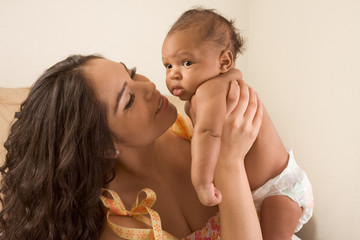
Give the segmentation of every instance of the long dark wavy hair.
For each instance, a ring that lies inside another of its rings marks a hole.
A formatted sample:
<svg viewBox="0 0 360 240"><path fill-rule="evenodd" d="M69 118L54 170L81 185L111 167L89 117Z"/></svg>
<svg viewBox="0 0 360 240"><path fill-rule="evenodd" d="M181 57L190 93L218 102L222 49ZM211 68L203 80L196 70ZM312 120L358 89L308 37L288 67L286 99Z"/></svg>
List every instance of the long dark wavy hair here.
<svg viewBox="0 0 360 240"><path fill-rule="evenodd" d="M10 131L10 135L4 145L7 151L5 162L0 168L2 179L0 192L2 207L0 214L0 239L98 239L103 225L104 214L99 197L101 188L114 177L114 159L108 156L115 156L115 151L107 123L105 107L99 102L84 73L84 67L90 60L102 57L96 55L86 56L75 55L69 57L46 70L35 83L26 99L22 104Z"/></svg>

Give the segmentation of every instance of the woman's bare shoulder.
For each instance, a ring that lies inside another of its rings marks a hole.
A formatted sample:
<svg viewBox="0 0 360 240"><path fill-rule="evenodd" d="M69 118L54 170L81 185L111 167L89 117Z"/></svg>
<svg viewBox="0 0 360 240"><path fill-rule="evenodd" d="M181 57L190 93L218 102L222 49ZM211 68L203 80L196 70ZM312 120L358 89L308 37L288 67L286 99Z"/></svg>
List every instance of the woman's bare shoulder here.
<svg viewBox="0 0 360 240"><path fill-rule="evenodd" d="M178 164L185 164L186 167L188 167L188 163L192 162L191 161L191 142L188 140L183 138L176 134L170 129L161 137L159 143L161 146L162 151L161 149L162 154L160 154L164 157L164 161L168 163L177 165L178 167Z"/></svg>

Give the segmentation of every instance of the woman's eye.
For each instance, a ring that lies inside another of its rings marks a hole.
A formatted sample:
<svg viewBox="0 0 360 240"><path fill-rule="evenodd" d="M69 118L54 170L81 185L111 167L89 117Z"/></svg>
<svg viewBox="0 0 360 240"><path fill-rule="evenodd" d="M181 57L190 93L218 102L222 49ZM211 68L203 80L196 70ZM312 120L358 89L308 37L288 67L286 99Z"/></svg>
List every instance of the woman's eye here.
<svg viewBox="0 0 360 240"><path fill-rule="evenodd" d="M132 106L134 102L135 96L133 93L130 93L130 97L128 102L125 107L124 110L129 110Z"/></svg>
<svg viewBox="0 0 360 240"><path fill-rule="evenodd" d="M191 61L184 61L184 64L183 64L185 67L190 66L193 64Z"/></svg>

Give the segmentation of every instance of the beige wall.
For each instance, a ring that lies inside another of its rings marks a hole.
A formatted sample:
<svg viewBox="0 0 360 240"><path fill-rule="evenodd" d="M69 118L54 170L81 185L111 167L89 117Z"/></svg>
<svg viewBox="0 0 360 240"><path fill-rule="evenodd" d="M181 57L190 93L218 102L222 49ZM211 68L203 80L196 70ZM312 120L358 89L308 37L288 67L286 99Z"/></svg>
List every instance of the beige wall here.
<svg viewBox="0 0 360 240"><path fill-rule="evenodd" d="M360 64L360 1L306 0L299 1L279 0L256 0L249 2L249 33L247 59L248 70L246 78L260 93L261 98L269 111L285 143L294 148L295 157L307 172L313 184L315 199L314 217L299 235L304 239L334 240L343 239L360 239L359 229L360 223L360 173Z"/></svg>
<svg viewBox="0 0 360 240"><path fill-rule="evenodd" d="M359 239L358 229L360 213L359 198L360 178L358 173L360 169L360 115L359 111L360 95L360 46L360 3L356 0L335 1L331 0L240 0L164 1L81 0L75 1L68 0L56 1L38 0L26 1L0 0L0 87L19 87L30 86L43 70L55 62L73 53L100 53L114 60L124 61L130 66L137 66L139 72L149 76L163 93L167 93L164 81L164 72L161 62L160 50L162 41L171 23L185 10L194 5L203 4L207 7L216 8L227 17L236 18L237 24L247 40L247 53L238 60L238 66L243 70L245 79L258 91L266 107L270 113L286 145L293 147L298 162L306 171L313 184L315 195L315 206L314 217L299 234L304 239Z"/></svg>
<svg viewBox="0 0 360 240"><path fill-rule="evenodd" d="M84 54L99 53L114 60L123 61L129 66L136 66L139 72L144 74L154 81L160 90L164 93L168 93L165 83L165 73L161 58L161 46L166 33L174 21L179 17L181 13L193 6L200 5L217 9L227 17L236 17L239 29L247 28L248 13L246 0L227 0L223 1L211 0L202 0L198 1L188 0L167 1L163 0L150 1L146 0L61 0L56 1L40 0L0 0L0 86L7 87L22 87L31 85L42 72L53 63L71 54L79 53Z"/></svg>

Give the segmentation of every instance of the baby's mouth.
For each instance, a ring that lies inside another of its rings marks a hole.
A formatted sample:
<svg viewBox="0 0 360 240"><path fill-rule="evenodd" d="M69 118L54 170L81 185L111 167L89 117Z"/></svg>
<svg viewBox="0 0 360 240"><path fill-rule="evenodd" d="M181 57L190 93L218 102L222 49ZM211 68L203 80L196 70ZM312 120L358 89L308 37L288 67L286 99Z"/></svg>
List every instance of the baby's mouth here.
<svg viewBox="0 0 360 240"><path fill-rule="evenodd" d="M181 96L179 95L183 94L184 90L183 88L173 88L172 93L174 96Z"/></svg>

